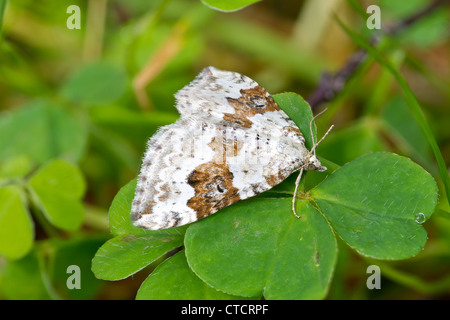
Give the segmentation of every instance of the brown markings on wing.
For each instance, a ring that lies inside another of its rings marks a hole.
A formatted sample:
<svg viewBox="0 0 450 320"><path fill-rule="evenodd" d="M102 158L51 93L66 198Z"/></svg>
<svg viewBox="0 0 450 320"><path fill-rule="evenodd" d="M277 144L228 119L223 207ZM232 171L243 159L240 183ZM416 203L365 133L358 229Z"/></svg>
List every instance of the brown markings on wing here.
<svg viewBox="0 0 450 320"><path fill-rule="evenodd" d="M220 164L212 162L208 162L199 166L188 176L187 183L195 189L195 196L188 200L187 205L195 211L198 219L202 218L216 212L221 209L235 202L240 200L239 194L239 190L233 186L233 174L231 173L227 164Z"/></svg>
<svg viewBox="0 0 450 320"><path fill-rule="evenodd" d="M142 217L142 215L151 214L153 213L153 208L156 204L156 202L152 201L150 201L144 204L144 208L141 210L136 212L132 212L131 217L132 221L136 221ZM138 201L140 201L139 199Z"/></svg>
<svg viewBox="0 0 450 320"><path fill-rule="evenodd" d="M239 190L233 186L233 175L227 163L227 157L237 156L242 147L242 142L239 143L233 136L226 138L226 131L219 130L217 134L208 145L214 152L214 156L212 160L195 168L188 177L187 181L189 185L193 187L195 191L195 196L188 200L187 205L195 211L198 219L202 218L216 212L225 207L235 202L240 200Z"/></svg>
<svg viewBox="0 0 450 320"><path fill-rule="evenodd" d="M165 182L161 188L160 188L162 192L158 197L159 202L160 201L163 201L168 199L170 194L170 190L171 188L167 182L166 183Z"/></svg>
<svg viewBox="0 0 450 320"><path fill-rule="evenodd" d="M293 171L287 168L277 172L276 174L270 175L265 175L264 177L267 183L272 187L273 187L278 184L285 180Z"/></svg>
<svg viewBox="0 0 450 320"><path fill-rule="evenodd" d="M252 121L251 121L242 114L244 112L239 112L240 108L239 110L238 108L235 114L228 113L224 113L223 119L228 122L234 124L236 124L242 127L247 128L251 128L252 124L253 124Z"/></svg>
<svg viewBox="0 0 450 320"><path fill-rule="evenodd" d="M140 219L143 215L152 214L153 212L153 208L156 204L156 202L152 200L143 203L141 208L136 211L131 212L131 220L136 221ZM143 187L137 187L133 201L133 205L139 206L142 204L143 194L144 193L156 194L157 192L154 185L150 184L151 185L147 185L146 191ZM169 191L169 187L168 184L165 184L162 189L164 193L160 195L159 200L166 199ZM140 173L138 180L145 182L147 181L148 177ZM150 160L145 160L142 165L143 168L148 167L152 164Z"/></svg>
<svg viewBox="0 0 450 320"><path fill-rule="evenodd" d="M222 164L227 162L227 157L233 157L238 155L243 146L243 142L236 139L236 137L231 135L231 132L229 137L217 135L211 141L208 145L215 153L212 162Z"/></svg>
<svg viewBox="0 0 450 320"><path fill-rule="evenodd" d="M255 87L247 89L240 89L241 97L237 98L238 99L227 97L228 102L237 109L241 109L240 111L244 113L244 115L249 116L253 116L259 113L271 112L281 110L274 100L270 95L264 88L257 84Z"/></svg>
<svg viewBox="0 0 450 320"><path fill-rule="evenodd" d="M283 131L287 133L288 134L292 132L293 133L297 136L299 137L303 137L303 135L298 127L294 126L285 126L287 127L283 127Z"/></svg>
<svg viewBox="0 0 450 320"><path fill-rule="evenodd" d="M234 123L246 128L250 128L252 126L252 122L248 118L260 113L271 112L281 110L272 97L267 92L264 88L257 84L255 87L248 89L240 89L241 97L237 98L233 98L227 97L229 104L235 108L235 114L228 113L224 113L224 120L230 123Z"/></svg>
<svg viewBox="0 0 450 320"><path fill-rule="evenodd" d="M222 164L226 163L226 155L227 157L226 151L227 147L225 143L224 142L224 138L219 136L215 136L217 137L213 137L211 141L208 145L215 153L212 162Z"/></svg>

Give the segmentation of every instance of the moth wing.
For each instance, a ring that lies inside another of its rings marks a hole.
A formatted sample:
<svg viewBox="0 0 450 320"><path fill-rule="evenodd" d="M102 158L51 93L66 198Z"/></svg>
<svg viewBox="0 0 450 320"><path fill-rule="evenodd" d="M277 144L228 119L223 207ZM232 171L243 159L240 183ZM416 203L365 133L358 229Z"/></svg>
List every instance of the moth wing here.
<svg viewBox="0 0 450 320"><path fill-rule="evenodd" d="M169 228L193 222L210 215L235 202L253 196L269 189L280 182L297 169L299 152L298 148L303 146L301 142L288 139L284 145L270 135L249 131L244 128L235 128L227 126L220 126L193 118L178 119L174 124L163 127L150 140L143 161L137 184L135 197L132 204L132 221L138 226L154 230ZM174 146L180 146L179 151ZM279 151L273 152L278 147Z"/></svg>
<svg viewBox="0 0 450 320"><path fill-rule="evenodd" d="M271 130L267 128L261 131L235 130L231 128L227 128L223 131L227 133L225 147L222 148L223 156L226 160L228 168L231 174L233 181L233 186L239 190L238 194L240 199L246 199L268 190L285 180L292 173L299 170L302 165L308 153L301 136L295 135L289 136L277 130ZM237 135L237 139L232 138Z"/></svg>
<svg viewBox="0 0 450 320"><path fill-rule="evenodd" d="M176 106L182 116L190 116L203 117L207 114L211 120L211 115L215 118L221 118L223 113L234 113L235 111L228 101L229 98L239 98L241 95L241 89L251 89L258 85L255 81L245 76L235 72L227 71L223 71L213 67L207 67L200 72L191 83L187 85L174 95L178 102Z"/></svg>
<svg viewBox="0 0 450 320"><path fill-rule="evenodd" d="M184 225L209 215L241 199L245 199L267 190L279 183L299 168L307 153L302 134L295 124L279 107L268 93L254 81L247 77L235 72L223 71L210 67L203 70L191 83L176 94L177 106L182 118L173 124L161 128L149 141L147 150L144 157L132 206L132 219L137 226L155 230Z"/></svg>
<svg viewBox="0 0 450 320"><path fill-rule="evenodd" d="M254 121L267 122L272 126L291 126L296 127L295 123L285 114L275 102L271 95L262 87L258 83L246 76L235 72L219 70L213 67L207 67L201 71L197 77L189 84L176 93L177 104L176 106L182 117L194 117L221 125L236 127L248 128L252 127ZM262 116L270 113L269 117ZM280 121L272 121L276 119Z"/></svg>
<svg viewBox="0 0 450 320"><path fill-rule="evenodd" d="M154 230L163 229L183 225L195 221L239 200L238 189L232 186L233 179L225 160L217 155L222 151L215 150L217 142L223 133L222 129L213 124L193 118L183 118L172 124L161 128L149 141L143 160L138 180L134 199L132 203L131 218L135 225Z"/></svg>

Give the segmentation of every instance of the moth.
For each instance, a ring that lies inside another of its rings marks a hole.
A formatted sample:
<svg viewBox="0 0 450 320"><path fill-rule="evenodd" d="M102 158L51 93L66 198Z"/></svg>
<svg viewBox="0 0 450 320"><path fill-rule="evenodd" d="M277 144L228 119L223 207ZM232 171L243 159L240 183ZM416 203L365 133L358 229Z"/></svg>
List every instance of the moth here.
<svg viewBox="0 0 450 320"><path fill-rule="evenodd" d="M315 154L316 143L311 151L307 150L302 132L277 104L268 92L253 80L239 73L219 70L213 67L207 67L189 84L175 94L176 104L180 117L175 123L162 127L150 138L143 158L131 211L131 219L136 226L154 230L164 229L184 225L206 217L240 200L249 198L270 189L281 182L294 172L299 171L292 203L292 209L295 215L295 196L303 170L326 171Z"/></svg>

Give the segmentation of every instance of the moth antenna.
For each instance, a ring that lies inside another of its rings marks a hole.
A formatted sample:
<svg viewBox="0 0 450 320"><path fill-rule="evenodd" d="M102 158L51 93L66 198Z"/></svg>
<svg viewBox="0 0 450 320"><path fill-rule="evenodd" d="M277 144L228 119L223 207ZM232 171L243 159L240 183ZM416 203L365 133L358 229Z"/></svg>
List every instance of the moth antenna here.
<svg viewBox="0 0 450 320"><path fill-rule="evenodd" d="M295 183L295 188L293 197L292 202L292 209L294 214L297 218L301 218L296 212L295 208L296 196L298 189L301 178L304 168L302 167L298 176Z"/></svg>
<svg viewBox="0 0 450 320"><path fill-rule="evenodd" d="M331 125L330 127L320 140L316 143L314 145L311 150L311 151L314 155L315 157L315 151L317 147L326 137L332 129L333 129L334 125Z"/></svg>
<svg viewBox="0 0 450 320"><path fill-rule="evenodd" d="M312 118L310 122L310 132L311 140L314 141L314 136L312 130L312 125L314 120L321 115L328 109L326 108L324 108L324 109ZM314 145L312 149L311 148L311 152L315 152L315 148L318 143L314 143ZM314 154L315 156L315 153Z"/></svg>

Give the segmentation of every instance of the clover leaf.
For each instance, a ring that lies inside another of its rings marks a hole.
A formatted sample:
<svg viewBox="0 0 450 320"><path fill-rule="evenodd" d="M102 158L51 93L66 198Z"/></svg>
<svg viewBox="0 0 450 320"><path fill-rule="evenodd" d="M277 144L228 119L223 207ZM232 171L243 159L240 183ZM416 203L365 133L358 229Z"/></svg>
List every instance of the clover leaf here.
<svg viewBox="0 0 450 320"><path fill-rule="evenodd" d="M337 235L361 255L379 259L404 259L419 253L426 243L427 233L422 225L432 214L437 202L437 186L431 175L408 158L385 152L367 154L340 167L333 165L331 169L310 181L317 181L317 185L301 191L296 202L296 210L302 218L296 218L291 210L292 190L281 185L274 188L272 197L266 193L234 204L211 216L186 226L167 230L151 231L138 228L132 225L130 218L131 205L136 185L135 179L121 189L110 208L110 227L115 237L103 245L95 256L92 267L95 275L103 279L121 279L142 269L173 249L184 245L184 255L180 252L157 267L144 283L138 293L138 299L179 299L184 297L205 298L220 298L213 289L234 298L297 299L320 299L325 297L328 291L337 259ZM315 138L315 128L311 128L314 137L309 136L312 113L307 103L292 92L273 96L281 108L287 112L304 134L308 147L312 145ZM189 280L183 288L180 283L185 277Z"/></svg>

